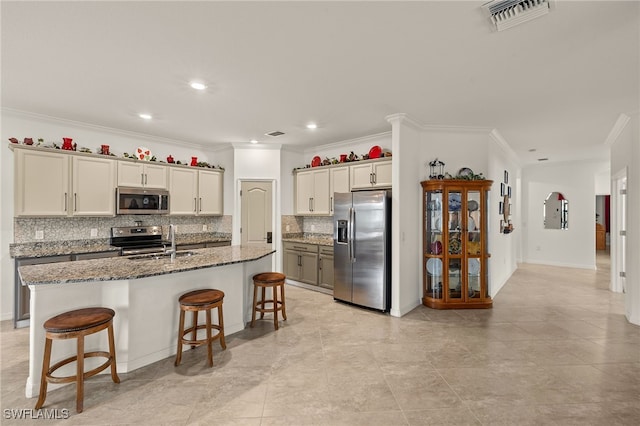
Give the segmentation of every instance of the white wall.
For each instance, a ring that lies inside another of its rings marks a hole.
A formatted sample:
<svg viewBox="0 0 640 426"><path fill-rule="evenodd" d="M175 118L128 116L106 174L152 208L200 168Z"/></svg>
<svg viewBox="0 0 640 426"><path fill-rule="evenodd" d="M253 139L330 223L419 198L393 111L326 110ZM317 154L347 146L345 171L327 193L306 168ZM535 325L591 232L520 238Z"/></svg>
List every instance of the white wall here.
<svg viewBox="0 0 640 426"><path fill-rule="evenodd" d="M640 224L637 219L640 215L640 113L630 114L629 121L611 147L611 170L612 176L625 169L627 170L627 212L626 263L626 278L625 313L628 320L633 323L640 325ZM614 233L611 237L611 247L615 246L617 237ZM612 266L616 262L614 250L612 248Z"/></svg>
<svg viewBox="0 0 640 426"><path fill-rule="evenodd" d="M166 157L170 154L177 160L184 162L189 161L192 156L197 156L200 161L205 161L225 167L225 192L232 182L233 164L226 163L233 159L231 150L216 151L198 146L160 138L153 138L143 135L70 121L6 110L2 110L2 125L0 131L0 140L4 141L0 147L2 202L0 208L1 213L0 218L0 319L4 320L13 318L14 279L14 263L9 254L9 244L13 243L13 220L14 154L9 148L8 138L14 137L22 141L26 136L34 139L43 138L47 145L55 142L60 146L64 137L71 137L79 147L88 147L95 153L102 143L110 145L110 151L120 158L124 152L133 154L136 148L142 146L149 148L158 159L166 161ZM225 193L225 213L234 207ZM42 178L46 180L46 171L42 171Z"/></svg>
<svg viewBox="0 0 640 426"><path fill-rule="evenodd" d="M233 227L232 244L237 245L241 243L240 227L241 223L240 193L241 181L246 180L264 180L273 182L273 243L276 250L272 267L274 271L281 271L282 265L281 218L282 191L281 182L281 145L251 144L234 144L234 190Z"/></svg>
<svg viewBox="0 0 640 426"><path fill-rule="evenodd" d="M523 193L523 258L525 262L578 268L595 269L595 171L607 166L606 161L596 162L554 163L529 166L522 169ZM555 191L562 193L568 201L568 230L543 229L543 210L544 202L548 195Z"/></svg>

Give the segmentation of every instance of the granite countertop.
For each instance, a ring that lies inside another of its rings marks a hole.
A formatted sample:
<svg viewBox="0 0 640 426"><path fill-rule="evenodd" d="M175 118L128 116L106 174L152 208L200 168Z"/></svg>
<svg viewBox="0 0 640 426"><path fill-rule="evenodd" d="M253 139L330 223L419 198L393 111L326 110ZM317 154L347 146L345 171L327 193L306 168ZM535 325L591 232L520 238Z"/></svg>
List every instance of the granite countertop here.
<svg viewBox="0 0 640 426"><path fill-rule="evenodd" d="M229 246L190 250L191 256L178 256L172 263L169 257L157 259L152 258L132 259L140 256L117 257L101 259L22 266L18 268L23 283L27 285L59 284L66 283L100 281L110 281L134 279L226 265L256 260L275 252L269 244L257 246Z"/></svg>
<svg viewBox="0 0 640 426"><path fill-rule="evenodd" d="M29 258L86 253L109 252L118 252L120 248L109 245L109 239L88 239L86 240L54 241L10 244L9 249L10 257L15 258ZM228 234L212 233L197 233L193 234L181 234L176 235L176 244L193 244L215 242L231 242L231 238Z"/></svg>
<svg viewBox="0 0 640 426"><path fill-rule="evenodd" d="M323 246L333 246L333 235L327 234L308 234L285 234L282 239L282 241L287 242L291 242L311 244L315 244Z"/></svg>

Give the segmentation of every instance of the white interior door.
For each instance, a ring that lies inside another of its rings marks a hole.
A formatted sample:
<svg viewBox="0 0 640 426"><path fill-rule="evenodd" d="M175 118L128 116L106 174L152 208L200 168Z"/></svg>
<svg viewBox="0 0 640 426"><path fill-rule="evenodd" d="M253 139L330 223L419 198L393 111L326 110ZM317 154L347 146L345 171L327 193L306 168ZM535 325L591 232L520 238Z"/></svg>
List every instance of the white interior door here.
<svg viewBox="0 0 640 426"><path fill-rule="evenodd" d="M242 181L241 186L241 244L246 245L265 244L272 235L272 182L268 181Z"/></svg>

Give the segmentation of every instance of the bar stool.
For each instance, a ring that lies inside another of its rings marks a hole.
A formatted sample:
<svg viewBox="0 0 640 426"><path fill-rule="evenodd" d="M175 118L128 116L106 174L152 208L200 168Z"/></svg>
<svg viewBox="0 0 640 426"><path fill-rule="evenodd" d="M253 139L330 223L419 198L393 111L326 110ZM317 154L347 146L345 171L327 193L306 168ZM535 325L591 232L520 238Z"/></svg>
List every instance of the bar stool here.
<svg viewBox="0 0 640 426"><path fill-rule="evenodd" d="M277 331L279 327L278 322L278 311L282 311L283 320L287 319L286 313L285 294L285 275L277 272L267 272L258 274L253 277L254 286L252 319L250 327L254 327L256 312L260 312L260 319L264 319L264 313L274 313L274 326ZM273 299L266 299L266 289L271 287ZM258 288L261 288L261 300L257 300ZM280 299L278 299L278 287L280 290ZM265 306L267 303L271 304L270 309Z"/></svg>
<svg viewBox="0 0 640 426"><path fill-rule="evenodd" d="M179 297L180 313L177 349L176 359L174 364L177 366L181 363L183 345L191 345L192 349L203 344L207 344L208 350L208 363L211 368L213 365L213 357L212 342L219 339L222 349L226 349L226 344L224 334L224 329L222 305L223 304L224 292L216 289L202 289L188 292ZM184 329L185 315L187 311L193 312L193 323L191 327ZM212 324L211 317L211 310L217 307L218 317L218 325ZM201 310L206 312L206 323L198 325L198 314ZM197 330L206 329L206 338L197 340ZM212 329L219 330L216 334L212 336ZM191 339L184 338L191 332Z"/></svg>
<svg viewBox="0 0 640 426"><path fill-rule="evenodd" d="M114 383L120 383L116 368L116 359L113 326L113 318L115 313L112 309L100 307L95 307L75 310L60 314L45 321L44 326L46 332L45 349L43 359L39 397L35 407L36 411L42 407L46 399L48 383L67 383L76 382L76 411L80 414L83 410L84 380L97 374L107 368L111 366L111 377ZM77 355L66 358L50 367L52 340L72 339L77 338ZM96 333L105 329L108 330L109 352L101 351L84 352L84 340L85 336ZM56 377L52 374L59 368L74 361L77 362L76 374L71 376ZM88 372L84 372L84 359L90 357L106 357L107 361Z"/></svg>

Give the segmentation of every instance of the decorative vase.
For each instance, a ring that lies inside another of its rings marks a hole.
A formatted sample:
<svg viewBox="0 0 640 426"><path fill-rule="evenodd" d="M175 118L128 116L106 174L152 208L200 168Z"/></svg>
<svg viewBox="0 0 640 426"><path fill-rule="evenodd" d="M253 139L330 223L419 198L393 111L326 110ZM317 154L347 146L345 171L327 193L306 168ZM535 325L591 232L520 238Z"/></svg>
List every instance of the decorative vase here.
<svg viewBox="0 0 640 426"><path fill-rule="evenodd" d="M174 159L170 154L167 158L167 163L174 163Z"/></svg>
<svg viewBox="0 0 640 426"><path fill-rule="evenodd" d="M192 157L191 160L191 166L197 166L198 163L197 158L198 157Z"/></svg>
<svg viewBox="0 0 640 426"><path fill-rule="evenodd" d="M66 150L73 150L72 138L63 138L63 144L61 148L61 149Z"/></svg>

